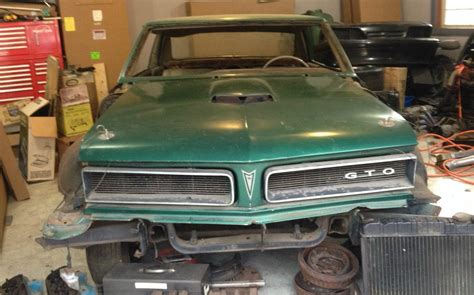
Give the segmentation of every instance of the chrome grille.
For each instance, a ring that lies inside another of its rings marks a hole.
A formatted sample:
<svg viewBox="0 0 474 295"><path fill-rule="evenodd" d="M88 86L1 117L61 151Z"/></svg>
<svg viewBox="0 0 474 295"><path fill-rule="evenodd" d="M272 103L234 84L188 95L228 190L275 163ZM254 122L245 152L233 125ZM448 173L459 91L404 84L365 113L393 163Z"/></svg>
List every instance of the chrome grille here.
<svg viewBox="0 0 474 295"><path fill-rule="evenodd" d="M233 176L230 172L223 170L185 169L141 169L119 168L88 167L83 169L83 178L86 200L91 203L109 203L150 204L187 205L226 206L234 202Z"/></svg>
<svg viewBox="0 0 474 295"><path fill-rule="evenodd" d="M416 156L411 154L395 155L346 160L342 160L282 166L269 168L265 174L265 188L267 201L274 203L341 196L413 188L416 162Z"/></svg>

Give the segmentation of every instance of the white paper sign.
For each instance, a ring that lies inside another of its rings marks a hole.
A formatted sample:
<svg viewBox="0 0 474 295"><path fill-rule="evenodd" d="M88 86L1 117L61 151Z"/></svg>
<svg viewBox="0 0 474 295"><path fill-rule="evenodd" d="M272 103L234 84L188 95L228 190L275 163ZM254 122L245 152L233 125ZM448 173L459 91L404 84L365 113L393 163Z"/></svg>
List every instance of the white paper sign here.
<svg viewBox="0 0 474 295"><path fill-rule="evenodd" d="M92 10L92 17L94 22L102 22L103 20L103 14L102 10Z"/></svg>
<svg viewBox="0 0 474 295"><path fill-rule="evenodd" d="M92 30L92 36L93 40L106 40L107 38L106 34L106 30L102 29L94 29L96 30Z"/></svg>

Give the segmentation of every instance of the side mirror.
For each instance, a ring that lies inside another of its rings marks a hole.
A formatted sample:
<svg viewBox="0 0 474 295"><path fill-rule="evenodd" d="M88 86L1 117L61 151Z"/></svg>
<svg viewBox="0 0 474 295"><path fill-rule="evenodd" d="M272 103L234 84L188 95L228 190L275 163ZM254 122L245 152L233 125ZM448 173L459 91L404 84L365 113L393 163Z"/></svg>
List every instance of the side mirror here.
<svg viewBox="0 0 474 295"><path fill-rule="evenodd" d="M460 41L454 40L442 40L444 41L440 41L439 47L444 50L455 50L460 48L461 46L459 42Z"/></svg>

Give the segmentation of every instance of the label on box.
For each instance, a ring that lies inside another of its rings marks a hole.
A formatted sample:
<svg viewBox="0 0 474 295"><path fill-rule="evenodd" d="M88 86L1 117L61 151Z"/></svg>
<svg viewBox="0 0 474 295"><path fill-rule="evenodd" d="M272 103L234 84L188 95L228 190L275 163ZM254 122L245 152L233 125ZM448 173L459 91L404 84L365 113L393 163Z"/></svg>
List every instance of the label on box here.
<svg viewBox="0 0 474 295"><path fill-rule="evenodd" d="M76 31L75 20L75 18L73 17L65 17L63 18L64 22L64 28L66 32L71 32Z"/></svg>
<svg viewBox="0 0 474 295"><path fill-rule="evenodd" d="M76 104L88 103L90 102L89 91L87 85L83 84L75 86L62 88L59 92L60 93L61 105L63 106L78 105Z"/></svg>
<svg viewBox="0 0 474 295"><path fill-rule="evenodd" d="M83 104L66 106L61 108L59 113L58 120L58 124L60 133L65 136L72 136L82 134L87 132L93 125L93 121L91 107L89 103L85 103Z"/></svg>
<svg viewBox="0 0 474 295"><path fill-rule="evenodd" d="M135 282L135 288L138 289L154 289L163 290L167 290L167 283L162 283L144 282Z"/></svg>
<svg viewBox="0 0 474 295"><path fill-rule="evenodd" d="M100 51L91 51L90 54L90 58L93 60L99 60L101 59L101 55Z"/></svg>
<svg viewBox="0 0 474 295"><path fill-rule="evenodd" d="M20 111L18 110L25 106L31 101L28 99L1 105L0 106L0 123L5 126L16 124L18 124L20 120L19 112Z"/></svg>
<svg viewBox="0 0 474 295"><path fill-rule="evenodd" d="M93 40L105 40L107 39L106 34L106 30L104 29L94 29L96 30L92 30L92 36Z"/></svg>
<svg viewBox="0 0 474 295"><path fill-rule="evenodd" d="M102 22L103 20L103 14L102 10L92 10L92 17L94 22Z"/></svg>

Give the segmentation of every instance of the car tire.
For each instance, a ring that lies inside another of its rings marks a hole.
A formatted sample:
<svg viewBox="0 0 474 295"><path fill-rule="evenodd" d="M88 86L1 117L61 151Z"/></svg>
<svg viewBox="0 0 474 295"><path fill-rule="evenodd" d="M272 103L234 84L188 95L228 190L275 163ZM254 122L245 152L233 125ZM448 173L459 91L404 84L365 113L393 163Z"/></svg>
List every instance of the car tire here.
<svg viewBox="0 0 474 295"><path fill-rule="evenodd" d="M116 264L121 263L125 263L130 262L130 254L128 244L124 243L111 243L109 244L105 244L93 245L86 248L86 257L89 270L92 278L98 288L101 288L103 278Z"/></svg>
<svg viewBox="0 0 474 295"><path fill-rule="evenodd" d="M422 155L418 148L415 149L415 154L417 158L416 170L415 172L417 177L421 177L421 180L422 178L424 184L427 185L428 181L428 176L426 167L424 163Z"/></svg>

